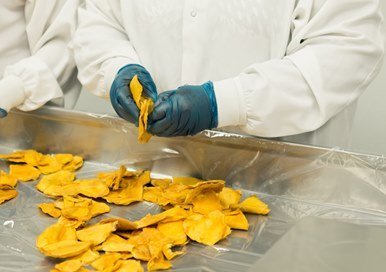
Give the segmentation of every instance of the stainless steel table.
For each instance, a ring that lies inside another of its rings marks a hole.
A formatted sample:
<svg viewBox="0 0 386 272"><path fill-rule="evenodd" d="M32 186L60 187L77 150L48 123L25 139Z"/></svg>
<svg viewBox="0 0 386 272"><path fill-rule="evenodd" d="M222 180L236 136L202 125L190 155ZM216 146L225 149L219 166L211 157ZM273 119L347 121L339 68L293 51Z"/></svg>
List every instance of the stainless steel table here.
<svg viewBox="0 0 386 272"><path fill-rule="evenodd" d="M90 177L101 171L112 169L124 163L129 168L150 169L155 176L189 175L206 179L225 179L228 185L242 190L244 195L256 194L270 205L272 211L268 217L249 215L250 231L233 231L229 238L212 247L191 243L187 247L187 253L173 260L173 271L284 271L364 271L362 266L350 264L359 263L358 255L364 256L369 271L385 271L385 250L378 245L385 242L386 228L386 159L382 156L358 154L343 151L278 142L214 131L206 131L194 137L163 139L155 137L146 145L137 144L136 137L137 129L117 118L49 108L44 108L32 113L14 112L0 122L0 153L32 148L44 153L67 152L83 156L87 162L78 174L78 178ZM0 271L49 271L53 266L54 260L46 258L35 248L35 239L40 232L55 220L41 214L36 205L48 199L34 188L36 182L18 184L19 197L0 206ZM153 204L144 202L124 207L113 207L111 213L134 220L148 213L158 212L159 208ZM337 247L335 242L360 245L361 251L347 251L345 247ZM7 164L2 162L0 168L7 169Z"/></svg>

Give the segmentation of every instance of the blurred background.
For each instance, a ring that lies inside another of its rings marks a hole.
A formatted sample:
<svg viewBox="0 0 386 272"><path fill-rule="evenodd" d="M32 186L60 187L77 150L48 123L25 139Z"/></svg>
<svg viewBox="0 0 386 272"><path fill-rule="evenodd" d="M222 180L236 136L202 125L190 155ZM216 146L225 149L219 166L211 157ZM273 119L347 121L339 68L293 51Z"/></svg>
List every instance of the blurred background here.
<svg viewBox="0 0 386 272"><path fill-rule="evenodd" d="M375 81L370 86L364 94L360 97L351 135L347 136L351 139L351 150L354 151L373 154L382 154L386 155L386 65L386 61L384 61L383 67ZM83 90L79 99L75 109L90 112L116 115L109 101L97 97ZM386 20L386 1L381 1L383 14ZM342 137L346 137L346 135L342 135Z"/></svg>

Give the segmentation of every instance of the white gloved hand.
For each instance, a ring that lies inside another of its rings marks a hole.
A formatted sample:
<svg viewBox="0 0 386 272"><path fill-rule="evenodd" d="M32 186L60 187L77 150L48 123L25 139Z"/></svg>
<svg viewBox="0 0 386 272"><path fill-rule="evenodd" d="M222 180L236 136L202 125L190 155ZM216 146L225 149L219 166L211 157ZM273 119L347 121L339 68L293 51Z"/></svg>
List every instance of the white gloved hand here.
<svg viewBox="0 0 386 272"><path fill-rule="evenodd" d="M0 118L4 118L11 109L20 105L25 101L25 95L24 88L22 82L17 76L9 75L0 80Z"/></svg>

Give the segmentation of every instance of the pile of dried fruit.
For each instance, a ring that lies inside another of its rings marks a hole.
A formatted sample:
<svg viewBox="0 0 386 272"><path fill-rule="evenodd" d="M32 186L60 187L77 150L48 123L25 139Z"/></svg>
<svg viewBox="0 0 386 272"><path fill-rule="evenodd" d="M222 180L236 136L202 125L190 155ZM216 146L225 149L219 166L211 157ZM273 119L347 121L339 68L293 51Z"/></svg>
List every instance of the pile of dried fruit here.
<svg viewBox="0 0 386 272"><path fill-rule="evenodd" d="M77 180L74 173L65 168L63 163L56 171L46 171L52 173L43 177L36 186L38 190L51 197L56 197L55 201L38 205L42 212L58 219L57 223L47 228L37 239L37 246L41 252L47 256L66 260L56 265L53 271L66 272L90 271L84 267L89 267L99 271L143 271L141 261L147 262L148 271L167 269L172 266L170 260L184 253L184 246L191 240L207 245L213 245L228 236L232 229L247 230L249 226L244 213L269 214L269 207L255 196L249 197L241 202L241 191L226 187L223 180L204 181L192 178L152 179L149 171L128 171L123 165L116 171L98 174L94 179ZM106 203L93 200L100 199L118 205L128 205L133 202L148 201L160 205L165 211L154 215L149 214L137 221L130 221L126 219L113 217L104 219L93 225L86 224L92 217L111 211ZM35 169L40 169L29 164L30 160L23 159L23 162ZM14 155L1 156L8 159Z"/></svg>

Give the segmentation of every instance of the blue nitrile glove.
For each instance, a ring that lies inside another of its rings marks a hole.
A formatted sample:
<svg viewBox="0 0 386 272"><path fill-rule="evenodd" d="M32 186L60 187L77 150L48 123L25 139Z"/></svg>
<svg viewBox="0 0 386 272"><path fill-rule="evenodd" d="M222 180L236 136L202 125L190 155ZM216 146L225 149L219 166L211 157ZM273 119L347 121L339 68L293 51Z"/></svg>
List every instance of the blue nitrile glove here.
<svg viewBox="0 0 386 272"><path fill-rule="evenodd" d="M214 91L213 83L210 81L202 85L196 86L191 86L187 85L179 87L177 90L169 91L160 94L148 119L148 131L153 134L162 137L181 136L194 135L206 129L211 129L217 127L218 121L217 103Z"/></svg>
<svg viewBox="0 0 386 272"><path fill-rule="evenodd" d="M4 109L0 108L0 118L3 118L7 116L7 113Z"/></svg>
<svg viewBox="0 0 386 272"><path fill-rule="evenodd" d="M138 126L139 110L134 101L132 97L129 85L133 77L137 75L140 82L143 87L143 95L144 95L150 98L155 102L157 98L157 90L154 82L149 72L145 68L140 65L136 64L130 64L121 68L118 72L114 80L110 90L110 99L113 107L117 114L122 118Z"/></svg>

